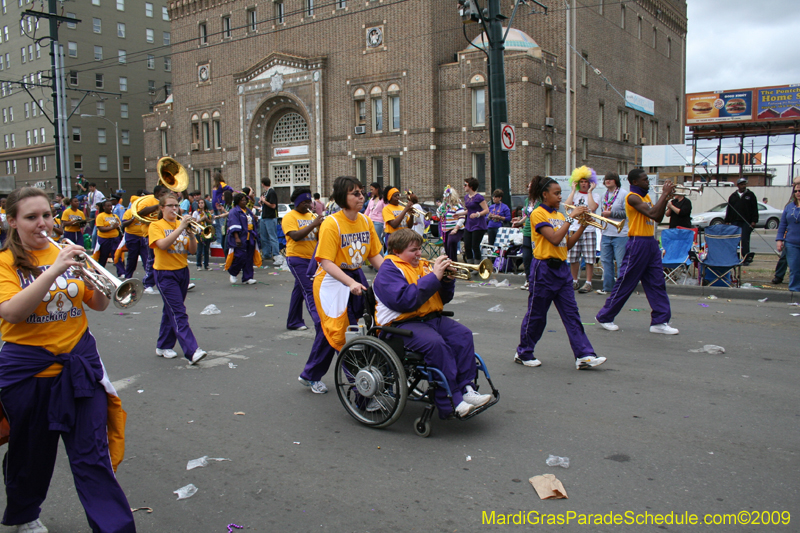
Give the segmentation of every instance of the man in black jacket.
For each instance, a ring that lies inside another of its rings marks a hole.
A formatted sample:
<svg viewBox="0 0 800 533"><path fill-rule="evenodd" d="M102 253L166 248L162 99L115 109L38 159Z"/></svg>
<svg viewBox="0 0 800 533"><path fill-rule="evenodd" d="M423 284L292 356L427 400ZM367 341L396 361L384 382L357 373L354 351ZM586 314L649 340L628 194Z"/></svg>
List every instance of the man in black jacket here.
<svg viewBox="0 0 800 533"><path fill-rule="evenodd" d="M752 261L750 254L750 236L752 231L759 219L758 210L758 205L755 194L751 191L747 189L747 178L741 177L737 182L738 190L729 197L725 218L725 223L739 226L742 230L740 251L741 257L745 259L743 265L749 265Z"/></svg>

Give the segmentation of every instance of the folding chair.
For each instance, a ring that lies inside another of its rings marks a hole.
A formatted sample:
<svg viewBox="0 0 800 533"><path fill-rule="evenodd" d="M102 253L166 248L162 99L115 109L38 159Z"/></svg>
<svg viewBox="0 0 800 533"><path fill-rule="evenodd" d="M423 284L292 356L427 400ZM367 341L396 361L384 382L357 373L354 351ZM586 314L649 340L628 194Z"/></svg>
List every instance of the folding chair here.
<svg viewBox="0 0 800 533"><path fill-rule="evenodd" d="M706 257L697 259L701 281L703 285L736 287L740 287L741 273L741 267L744 260L739 258L737 251L741 237L741 227L721 224L707 227L705 232L707 251Z"/></svg>
<svg viewBox="0 0 800 533"><path fill-rule="evenodd" d="M687 276L690 265L692 265L692 259L690 256L694 241L694 232L688 229L666 229L661 232L661 244L663 251L662 262L666 282L678 285L682 275Z"/></svg>
<svg viewBox="0 0 800 533"><path fill-rule="evenodd" d="M510 264L516 274L517 264L516 260L522 257L521 254L508 255L508 250L517 243L515 241L521 234L520 228L500 227L498 231L495 241L494 249L493 253L495 257L502 257L507 259L504 271L507 272L508 266Z"/></svg>
<svg viewBox="0 0 800 533"><path fill-rule="evenodd" d="M421 247L422 256L423 255L432 260L442 254L443 241L439 238L433 237L430 233L430 226L425 228L423 236L423 243Z"/></svg>

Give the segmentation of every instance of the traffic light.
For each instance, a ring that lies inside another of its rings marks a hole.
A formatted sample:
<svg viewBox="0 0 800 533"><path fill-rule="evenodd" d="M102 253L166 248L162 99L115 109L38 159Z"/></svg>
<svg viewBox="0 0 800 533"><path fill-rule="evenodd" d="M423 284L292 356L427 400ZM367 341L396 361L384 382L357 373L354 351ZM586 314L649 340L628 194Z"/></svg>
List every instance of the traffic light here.
<svg viewBox="0 0 800 533"><path fill-rule="evenodd" d="M477 23L481 20L480 11L478 6L476 0L458 0L459 6L459 11L463 24Z"/></svg>

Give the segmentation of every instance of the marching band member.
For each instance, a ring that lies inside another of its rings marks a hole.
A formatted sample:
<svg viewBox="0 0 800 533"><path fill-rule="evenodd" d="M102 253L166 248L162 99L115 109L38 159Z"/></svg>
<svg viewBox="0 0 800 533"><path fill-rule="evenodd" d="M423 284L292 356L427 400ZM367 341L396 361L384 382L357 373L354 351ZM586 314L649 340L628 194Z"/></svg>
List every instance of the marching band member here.
<svg viewBox="0 0 800 533"><path fill-rule="evenodd" d="M76 197L70 198L69 208L63 211L61 217L63 225L64 233L63 237L70 240L75 244L83 245L83 235L81 225L86 219L85 215L80 208L80 200Z"/></svg>
<svg viewBox="0 0 800 533"><path fill-rule="evenodd" d="M302 306L304 301L318 332L320 331L320 323L313 297L313 282L307 273L317 242L317 237L315 231L322 223L324 217L314 216L311 211L312 196L309 188L296 188L291 197L294 209L284 216L282 222L282 228L287 240L286 251L287 263L295 279L290 301L287 319L287 329L294 330L304 330L308 329L303 320ZM312 354L319 348L316 344L312 349ZM324 340L324 336L317 335L320 340Z"/></svg>
<svg viewBox="0 0 800 533"><path fill-rule="evenodd" d="M253 278L254 266L261 266L261 255L259 251L258 233L255 229L253 213L246 207L250 199L246 193L235 193L233 200L234 207L230 210L227 220L228 224L227 229L228 233L226 239L228 250L225 267L230 275L230 283L236 283L238 274L241 270L243 284L254 284L258 282Z"/></svg>
<svg viewBox="0 0 800 533"><path fill-rule="evenodd" d="M5 242L7 234L6 211L5 207L6 205L6 198L0 198L0 246L2 246Z"/></svg>
<svg viewBox="0 0 800 533"><path fill-rule="evenodd" d="M54 223L52 233L53 238L57 241L61 241L64 232L63 229L63 225L58 213L58 209L55 205L51 205L51 213Z"/></svg>
<svg viewBox="0 0 800 533"><path fill-rule="evenodd" d="M125 278L131 279L137 267L140 257L143 266L145 269L148 261L149 250L148 239L148 224L142 222L134 217L132 209L130 208L125 211L122 218L121 225L124 229L124 242L128 253L125 272ZM131 196L131 203L140 197L138 196Z"/></svg>
<svg viewBox="0 0 800 533"><path fill-rule="evenodd" d="M164 302L156 354L168 358L175 358L177 354L173 349L177 337L186 358L191 364L195 364L206 356L206 352L198 347L197 342L189 324L184 302L189 284L188 254L196 251L197 242L194 235L186 230L191 220L188 216L177 222L177 211L179 207L178 195L169 191L162 195L159 203L162 219L149 224L149 246L153 249L155 257L153 268L155 281Z"/></svg>
<svg viewBox="0 0 800 533"><path fill-rule="evenodd" d="M139 204L139 210L136 214L140 217L144 217L159 210L160 199L166 194L170 192L168 188L158 183L153 190L153 197L145 199ZM153 266L155 259L155 250L149 242L148 247L148 255L147 260L144 265L145 275L142 281L145 288L143 293L153 295L158 293L154 287L156 283L153 271ZM146 232L149 240L149 223L143 224L142 232Z"/></svg>
<svg viewBox="0 0 800 533"><path fill-rule="evenodd" d="M423 238L411 229L401 228L392 234L388 240L389 255L385 256L383 264L375 278L373 286L376 298L376 320L379 325L389 325L414 332L412 337L402 338L406 349L421 353L428 364L441 370L446 378L452 394L452 406L445 389L441 387L436 389L435 400L441 419L453 414L453 405L457 416L462 417L490 401L491 395L482 395L473 389L476 374L473 335L467 327L452 319L440 315L444 304L452 300L455 289L454 279L447 276L446 271L451 262L446 256L442 255L429 265L420 263Z"/></svg>
<svg viewBox="0 0 800 533"><path fill-rule="evenodd" d="M385 194L385 200L386 204L383 209L384 229L384 243L393 232L400 228L402 223L408 223L408 216L413 206L408 201L405 207L399 206L400 197L400 193L397 188L389 187Z"/></svg>
<svg viewBox="0 0 800 533"><path fill-rule="evenodd" d="M365 258L378 270L382 262L381 244L370 220L360 212L364 202L364 197L361 184L355 177L338 177L335 181L332 197L341 210L325 218L321 225L315 259L319 266L313 284L314 301L321 325L314 343L321 348L311 353L299 380L303 385L308 386L316 393L326 393L327 388L321 379L328 370L334 354L344 346L347 327L363 315L363 291L367 290L368 283L361 267ZM320 338L321 333L326 339Z"/></svg>
<svg viewBox="0 0 800 533"><path fill-rule="evenodd" d="M630 171L628 177L631 189L625 200L625 207L628 221L628 239L624 258L619 270L619 276L602 309L598 312L596 319L600 326L609 331L615 331L619 328L613 321L640 281L652 309L650 333L677 335L679 330L668 325L671 315L669 299L667 293L659 244L655 237L656 224L661 222L675 187L669 180L664 183L661 196L654 207L649 196L649 180L645 170L638 168Z"/></svg>
<svg viewBox="0 0 800 533"><path fill-rule="evenodd" d="M129 504L114 474L124 454L124 436L125 414L98 353L94 336L89 331L84 305L96 311L104 311L110 302L100 291L93 290L69 269L80 264L74 259L85 252L82 245L66 245L60 249L50 243L45 236L51 231L53 222L48 197L38 188L26 187L11 192L8 203L9 236L0 254L0 330L4 343L0 351L0 419L5 417L10 425L8 448L3 464L7 502L2 524L19 526L18 531L47 533L39 518L54 469L60 437L65 446L78 495L92 531L135 533L135 525Z"/></svg>
<svg viewBox="0 0 800 533"><path fill-rule="evenodd" d="M562 214L558 211L561 201L561 187L554 179L547 177L538 177L530 184L530 203L541 202L533 211L530 218L534 241L533 258L529 275L529 289L528 308L521 327L520 342L514 357L514 361L527 367L538 367L542 363L534 356L534 350L545 329L548 311L551 303L555 304L566 330L574 355L577 370L597 366L606 361L606 357L597 357L584 331L572 286L572 276L566 259L568 250L578 242L585 227L581 226L567 238L570 227ZM588 211L585 205L572 210L571 217L577 219Z"/></svg>
<svg viewBox="0 0 800 533"><path fill-rule="evenodd" d="M120 241L120 221L116 215L112 214L113 204L111 200L107 199L101 205L102 212L97 215L95 224L98 232L98 239L94 253L95 258L104 269L109 257L113 258Z"/></svg>
<svg viewBox="0 0 800 533"><path fill-rule="evenodd" d="M213 239L206 239L201 235L197 235L198 245L196 256L196 262L197 270L200 271L201 269L210 270L209 265L210 245ZM191 214L192 218L199 224L205 227L213 227L213 217L210 212L206 209L206 204L202 199L197 203L197 207Z"/></svg>

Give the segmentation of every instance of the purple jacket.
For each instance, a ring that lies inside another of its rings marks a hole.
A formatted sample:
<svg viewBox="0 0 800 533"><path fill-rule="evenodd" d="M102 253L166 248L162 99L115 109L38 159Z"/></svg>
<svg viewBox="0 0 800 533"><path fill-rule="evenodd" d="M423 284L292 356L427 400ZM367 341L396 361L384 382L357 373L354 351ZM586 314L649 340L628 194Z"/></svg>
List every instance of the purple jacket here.
<svg viewBox="0 0 800 533"><path fill-rule="evenodd" d="M373 283L373 289L378 299L387 307L399 313L406 313L414 311L431 298L435 293L439 293L443 304L450 302L454 296L455 282L440 282L433 272L419 278L417 284L412 284L407 281L402 271L393 265L387 265L385 269L383 264Z"/></svg>
<svg viewBox="0 0 800 533"><path fill-rule="evenodd" d="M250 238L255 240L256 245L258 245L258 235L255 229L257 222L254 216L250 214L251 219L254 229L248 231L248 225L247 214L238 206L231 210L227 218L228 222L227 242L229 243L230 247L234 247L235 243L234 233L238 234L242 244L248 240L248 234L250 234Z"/></svg>
<svg viewBox="0 0 800 533"><path fill-rule="evenodd" d="M216 207L218 203L223 205L223 195L224 191L229 191L233 192L233 189L229 185L225 184L224 186L220 187L216 187L212 189L212 206L215 214L219 213Z"/></svg>
<svg viewBox="0 0 800 533"><path fill-rule="evenodd" d="M504 219L502 222L494 220L488 220L488 228L498 228L502 227L504 222L510 222L511 218L511 212L509 207L502 202L498 204L494 204L489 205L489 210L490 214L497 215L504 217Z"/></svg>
<svg viewBox="0 0 800 533"><path fill-rule="evenodd" d="M464 198L464 205L467 210L467 216L465 222L465 230L470 231L487 230L487 216L481 216L474 219L469 217L474 213L478 213L482 211L481 204L485 199L481 194L476 194L471 198L466 194Z"/></svg>

